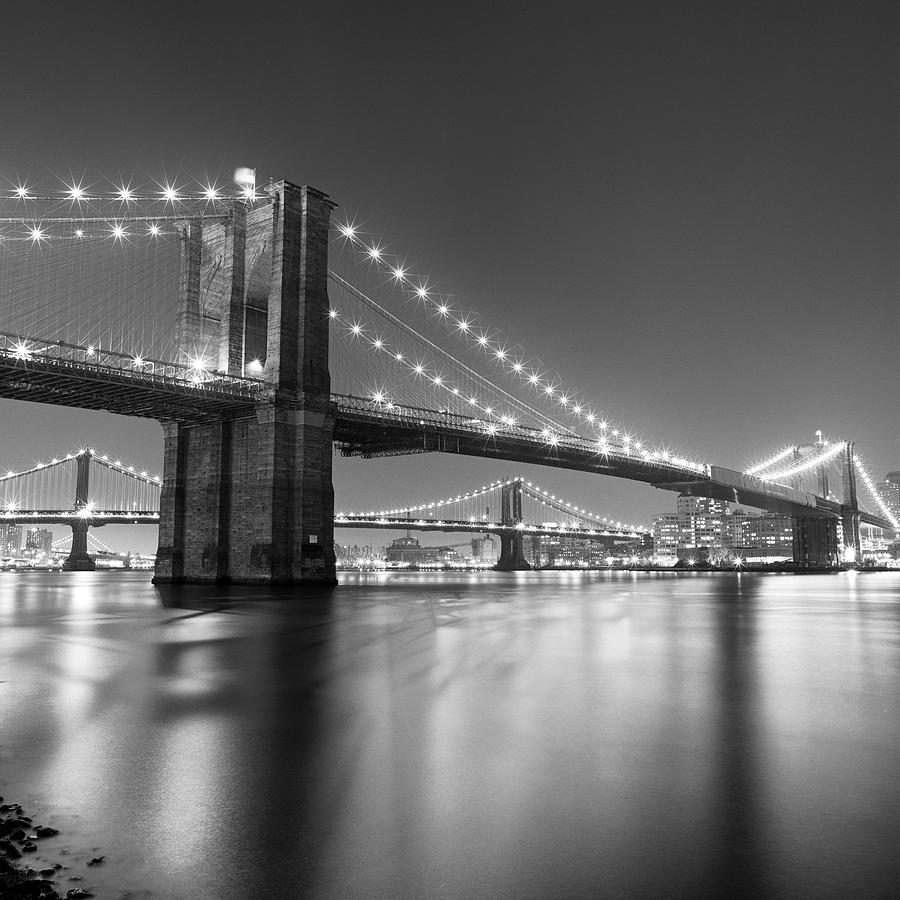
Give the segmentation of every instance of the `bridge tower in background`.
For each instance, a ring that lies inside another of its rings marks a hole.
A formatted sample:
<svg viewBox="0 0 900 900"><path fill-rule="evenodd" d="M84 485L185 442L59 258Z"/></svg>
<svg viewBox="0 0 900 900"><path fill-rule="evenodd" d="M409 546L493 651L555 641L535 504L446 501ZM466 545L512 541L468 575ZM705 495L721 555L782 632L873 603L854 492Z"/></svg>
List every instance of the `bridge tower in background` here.
<svg viewBox="0 0 900 900"><path fill-rule="evenodd" d="M71 571L92 571L96 568L93 558L88 554L87 543L89 524L87 518L80 518L76 517L71 524L72 534L72 541L70 553L63 563L63 569ZM91 454L88 450L77 455L76 467L76 481L74 506L77 511L84 509L89 501L90 468Z"/></svg>
<svg viewBox="0 0 900 900"><path fill-rule="evenodd" d="M501 553L495 568L502 571L511 571L530 570L531 566L525 559L523 547L524 533L520 530L503 531L500 536L501 542ZM517 478L501 486L501 525L511 529L524 521L522 505L522 490L521 481Z"/></svg>
<svg viewBox="0 0 900 900"><path fill-rule="evenodd" d="M860 551L860 512L857 494L856 475L854 464L854 442L846 443L841 455L842 483L842 500L839 519L832 517L801 516L793 518L793 559L801 568L832 568L844 562L854 562L858 560ZM827 468L822 464L817 472L818 488L822 497L827 498L829 490ZM825 445L821 439L821 432L817 432L816 448L822 449ZM839 533L838 521L842 525Z"/></svg>
<svg viewBox="0 0 900 900"><path fill-rule="evenodd" d="M180 361L200 359L229 374L264 378L269 388L251 416L211 418L199 424L164 422L165 451L155 583L336 583L333 532L332 445L335 417L330 395L327 271L330 215L334 205L324 192L281 181L269 187L270 203L250 209L237 200L225 220L207 224L195 217L182 223L182 292L178 328Z"/></svg>
<svg viewBox="0 0 900 900"><path fill-rule="evenodd" d="M846 443L842 458L842 496L841 517L843 536L843 546L852 552L854 562L859 560L861 547L860 538L860 513L857 495L856 473L854 463L854 443L851 441Z"/></svg>

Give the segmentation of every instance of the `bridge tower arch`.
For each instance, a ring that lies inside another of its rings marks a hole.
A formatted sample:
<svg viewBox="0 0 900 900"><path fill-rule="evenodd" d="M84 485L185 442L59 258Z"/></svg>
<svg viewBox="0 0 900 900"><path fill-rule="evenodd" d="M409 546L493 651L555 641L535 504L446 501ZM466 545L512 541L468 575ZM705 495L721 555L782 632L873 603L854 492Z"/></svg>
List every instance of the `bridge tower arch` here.
<svg viewBox="0 0 900 900"><path fill-rule="evenodd" d="M263 378L269 386L251 415L212 417L197 424L163 421L165 448L155 583L229 582L271 584L334 583L332 449L335 415L329 391L327 268L330 214L335 205L323 191L282 181L269 187L270 203L248 210L237 201L226 221L208 225L198 218L183 223L182 292L178 334L180 354L189 358L198 352L228 373ZM249 259L253 276L245 279Z"/></svg>

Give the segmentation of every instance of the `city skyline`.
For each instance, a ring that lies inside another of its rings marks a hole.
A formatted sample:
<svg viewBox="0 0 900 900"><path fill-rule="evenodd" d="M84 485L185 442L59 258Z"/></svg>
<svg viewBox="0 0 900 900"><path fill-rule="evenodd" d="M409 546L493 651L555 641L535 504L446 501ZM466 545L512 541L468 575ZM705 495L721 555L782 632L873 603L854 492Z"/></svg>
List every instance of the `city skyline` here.
<svg viewBox="0 0 900 900"><path fill-rule="evenodd" d="M782 4L729 10L707 4L659 12L650 20L636 10L596 10L583 19L494 10L480 11L478 34L408 9L378 47L367 42L365 11L346 23L330 10L305 10L302 28L268 36L284 52L297 33L304 61L252 45L246 52L266 55L266 66L233 74L230 96L195 98L175 69L153 66L153 43L164 35L161 23L148 22L101 62L75 50L87 27L78 13L63 11L60 33L47 36L56 59L82 74L69 87L40 67L11 106L0 158L0 175L46 183L89 172L89 179L227 177L239 165L256 165L261 180L283 177L327 190L339 204L338 217L359 220L439 284L474 306L620 421L709 462L743 468L771 450L812 439L815 429L853 440L878 479L900 465L897 413L897 207L896 38L892 6L873 2L859 11ZM370 461L335 459L336 505L388 506L523 471L616 517L643 519L669 508L673 498L617 479L432 454ZM16 466L87 443L160 470L163 434L157 423L4 400L0 466ZM187 9L172 40L184 48L208 42L236 49L241 37ZM133 78L126 84L104 76L126 57ZM91 23L91 38L113 38L121 23ZM10 65L25 71L27 48L12 47ZM299 104L289 84L306 74ZM201 70L197 89L212 76ZM199 129L201 117L218 127Z"/></svg>

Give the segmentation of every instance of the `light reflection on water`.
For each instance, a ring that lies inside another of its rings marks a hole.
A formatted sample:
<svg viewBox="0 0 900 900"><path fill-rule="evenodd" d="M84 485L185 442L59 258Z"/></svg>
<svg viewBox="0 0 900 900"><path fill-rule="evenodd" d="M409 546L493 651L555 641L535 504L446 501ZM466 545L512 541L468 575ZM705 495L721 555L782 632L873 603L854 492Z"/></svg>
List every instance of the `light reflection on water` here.
<svg viewBox="0 0 900 900"><path fill-rule="evenodd" d="M896 849L900 807L897 773L900 714L900 573L804 577L686 573L682 575L565 572L346 576L340 589L296 595L235 587L157 591L138 573L0 574L0 793L34 808L63 831L42 845L48 860L64 844L89 857L98 846L109 862L85 874L100 896L243 897L889 896L900 887Z"/></svg>

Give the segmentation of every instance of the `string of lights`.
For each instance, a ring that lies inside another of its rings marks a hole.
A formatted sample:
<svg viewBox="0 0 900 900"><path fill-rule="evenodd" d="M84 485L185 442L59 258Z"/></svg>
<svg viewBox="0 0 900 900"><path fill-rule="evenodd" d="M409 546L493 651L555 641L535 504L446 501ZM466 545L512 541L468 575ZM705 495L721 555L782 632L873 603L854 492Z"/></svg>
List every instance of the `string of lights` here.
<svg viewBox="0 0 900 900"><path fill-rule="evenodd" d="M854 454L853 459L854 467L863 480L868 490L886 519L891 522L892 527L896 530L900 530L900 523L893 511L885 501L881 495L866 468L863 461L858 455Z"/></svg>
<svg viewBox="0 0 900 900"><path fill-rule="evenodd" d="M764 461L745 470L745 474L750 475L756 475L771 467L793 453L795 448L793 446L789 446L778 452L774 455Z"/></svg>
<svg viewBox="0 0 900 900"><path fill-rule="evenodd" d="M575 436L574 432L512 395L466 364L448 351L414 329L406 322L400 319L368 295L349 282L333 270L329 270L329 278L340 287L348 292L356 299L368 306L395 326L436 353L487 389L498 394L507 402L533 417L544 425L560 433L569 433Z"/></svg>
<svg viewBox="0 0 900 900"><path fill-rule="evenodd" d="M373 517L390 517L406 513L426 511L478 498L517 482L522 484L523 490L542 502L557 506L558 510L592 520L597 524L613 525L630 531L643 532L649 531L643 526L626 524L619 521L614 522L606 517L602 517L555 495L531 481L527 481L521 476L491 482L477 489L452 497L426 501L412 505L363 513L341 513L337 515L367 515Z"/></svg>
<svg viewBox="0 0 900 900"><path fill-rule="evenodd" d="M529 363L524 356L512 351L496 329L476 326L476 315L451 308L449 298L428 284L428 278L411 274L396 255L388 254L379 242L370 236L367 243L352 223L344 223L337 226L339 233L358 251L387 274L388 280L403 288L406 299L416 299L428 307L458 335L462 335L470 345L481 349L487 357L502 367L508 375L558 406L579 424L610 432L615 438L622 434L630 441L635 439L622 429L613 427L586 402L564 387L558 375L543 371L533 363Z"/></svg>
<svg viewBox="0 0 900 900"><path fill-rule="evenodd" d="M329 313L330 320L344 326L345 336L367 342L376 353L383 353L408 370L407 374L430 381L433 386L456 398L460 398L472 408L503 424L512 426L517 424L515 418L507 414L497 412L490 404L484 403L481 398L473 396L466 397L457 385L442 374L432 365L428 365L421 359L412 357L399 347L390 345L381 336L369 337L370 333L375 334L374 330L369 324L348 318L332 307ZM402 404L389 398L385 389L375 389L370 398L379 405L383 404L389 411Z"/></svg>
<svg viewBox="0 0 900 900"><path fill-rule="evenodd" d="M508 411L499 412L475 396L466 397L455 383L420 359L408 357L402 350L388 345L384 339L378 336L370 339L369 332L375 332L367 323L346 318L333 307L329 312L330 319L343 325L345 330L343 336L366 341L375 352L384 353L415 376L429 380L434 387L466 402L472 410L476 410L488 416L491 420L485 429L488 436L495 436L501 427L515 428L522 426ZM607 455L616 455L628 459L659 460L667 464L701 474L707 471L703 464L672 455L668 450L648 449L641 441L634 440L628 435L622 436L620 443L612 440L620 433L614 429L610 436L602 432L594 443L598 452ZM375 404L390 411L403 405L390 395L386 387L378 387L369 395ZM544 427L538 430L542 440L551 447L557 446L562 438L568 436Z"/></svg>
<svg viewBox="0 0 900 900"><path fill-rule="evenodd" d="M342 513L335 515L335 524L350 526L360 524L364 525L371 522L400 529L428 526L446 530L453 529L464 532L475 532L503 528L503 523L472 517L465 521L456 521L430 518L406 519L382 517L377 518L365 513ZM621 528L611 525L600 528L590 528L576 524L555 523L529 524L521 521L514 526L516 530L529 533L561 535L585 538L613 535L635 537L642 535L640 531L632 530L625 526ZM631 557L636 561L637 557Z"/></svg>
<svg viewBox="0 0 900 900"><path fill-rule="evenodd" d="M420 359L410 359L403 351L389 346L382 337L369 338L370 326L358 320L351 320L341 315L338 310L332 308L329 312L330 319L343 325L345 329L343 336L367 341L375 352L382 352L416 376L429 381L435 387L467 402L472 410L477 410L491 418L484 430L488 436L495 436L501 428L515 429L525 427L507 412L499 412L489 405L484 404L475 396L466 397L456 384ZM634 441L626 434L619 443L612 443L609 435L601 434L596 441L590 443L600 454L630 459L640 459L646 462L660 461L665 464L700 474L706 474L706 466L674 455L665 450L649 450L639 441ZM372 402L390 412L404 405L388 394L387 387L377 387L370 395ZM546 427L536 431L542 441L551 447L556 447L567 434L560 434ZM471 424L478 424L477 419Z"/></svg>
<svg viewBox="0 0 900 900"><path fill-rule="evenodd" d="M124 475L160 488L162 480L160 475L156 474L152 475L145 470L138 470L134 465L127 465L119 459L112 460L107 454L98 454L91 448L80 448L79 450L61 457L54 457L48 462L38 461L30 468L17 471L11 469L0 475L0 482L31 475L55 466L62 465L86 454L90 455L96 462Z"/></svg>
<svg viewBox="0 0 900 900"><path fill-rule="evenodd" d="M249 186L236 190L225 188L213 182L197 182L180 186L168 180L155 183L155 189L123 183L111 183L106 189L98 189L81 181L64 182L62 189L48 190L31 186L23 182L13 183L12 187L0 192L0 200L36 203L46 202L55 203L67 202L80 205L158 203L173 205L193 203L214 204L236 201L253 202L268 199L268 193Z"/></svg>
<svg viewBox="0 0 900 900"><path fill-rule="evenodd" d="M359 515L369 515L375 517L393 516L405 513L423 511L441 506L478 498L522 479L514 478L494 481L489 484L455 497L428 501L392 509L372 510ZM337 515L358 515L353 512L347 513L341 512Z"/></svg>
<svg viewBox="0 0 900 900"><path fill-rule="evenodd" d="M771 473L765 473L759 476L764 482L777 482L781 480L801 473L823 464L844 451L847 445L843 440L836 442L825 442L824 448L821 452L805 457L803 462L788 467Z"/></svg>
<svg viewBox="0 0 900 900"><path fill-rule="evenodd" d="M104 231L86 229L83 220L67 220L74 225L69 233L52 233L47 226L47 219L25 224L20 220L0 220L0 225L14 222L22 226L22 230L18 232L0 231L0 248L14 244L27 244L43 246L51 246L58 243L81 242L96 240L108 240L114 243L122 243L137 238L155 239L177 235L177 230L166 227L156 220L140 217L139 219L119 220L113 218L92 220L96 223L101 222L108 224ZM139 232L128 228L128 223L147 222Z"/></svg>
<svg viewBox="0 0 900 900"><path fill-rule="evenodd" d="M524 482L523 488L538 500L565 512L592 520L598 524L603 523L626 529L630 531L643 532L649 532L646 526L626 524L619 521L614 522L606 517L601 517L597 514L589 511L551 493L545 489L530 482Z"/></svg>

